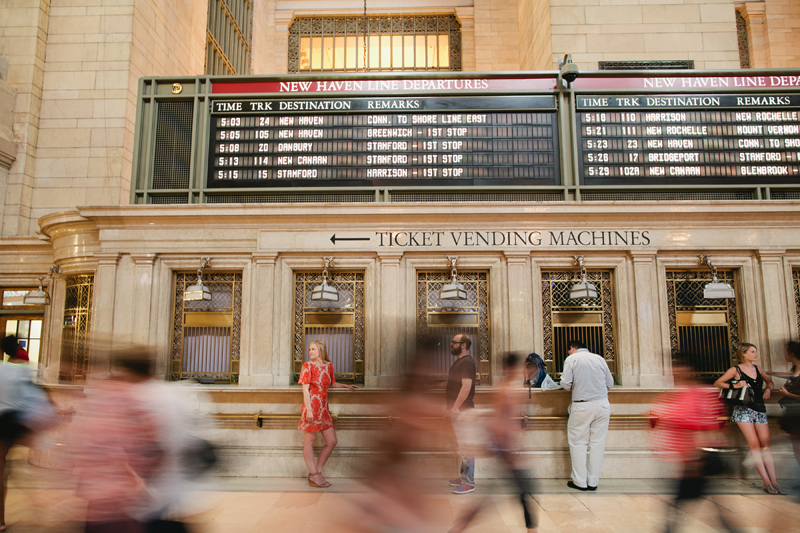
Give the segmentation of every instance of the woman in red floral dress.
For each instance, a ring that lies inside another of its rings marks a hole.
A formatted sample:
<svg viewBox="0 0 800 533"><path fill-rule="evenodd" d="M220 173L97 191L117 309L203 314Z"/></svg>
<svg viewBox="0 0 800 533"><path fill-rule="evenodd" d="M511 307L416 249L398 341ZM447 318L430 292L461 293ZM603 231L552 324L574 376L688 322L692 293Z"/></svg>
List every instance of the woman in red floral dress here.
<svg viewBox="0 0 800 533"><path fill-rule="evenodd" d="M356 389L356 385L349 385L336 382L333 366L328 357L326 345L322 340L314 340L309 347L309 360L303 365L299 379L299 383L303 386L303 403L299 428L304 431L304 437L303 456L309 471L308 481L310 486L325 488L331 486L322 475L323 468L337 443L333 422L331 418L328 406L327 394L328 388L343 388ZM317 432L322 433L325 444L315 462L313 446Z"/></svg>

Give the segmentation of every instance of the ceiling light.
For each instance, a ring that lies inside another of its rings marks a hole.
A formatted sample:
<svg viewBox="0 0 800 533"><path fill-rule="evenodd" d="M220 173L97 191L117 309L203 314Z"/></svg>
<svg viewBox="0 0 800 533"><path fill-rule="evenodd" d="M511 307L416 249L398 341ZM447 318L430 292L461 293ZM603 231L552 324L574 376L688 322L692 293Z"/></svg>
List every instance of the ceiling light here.
<svg viewBox="0 0 800 533"><path fill-rule="evenodd" d="M183 298L184 301L195 301L212 300L212 295L210 289L203 284L202 277L203 271L210 263L210 258L201 258L201 267L198 271L198 279L196 284L190 286L185 290Z"/></svg>
<svg viewBox="0 0 800 533"><path fill-rule="evenodd" d="M708 255L699 255L700 264L706 264L712 272L713 281L704 286L704 299L712 299L735 298L735 291L729 284L721 282L718 279L716 266L712 262Z"/></svg>
<svg viewBox="0 0 800 533"><path fill-rule="evenodd" d="M584 262L583 256L573 256L574 263L580 266L581 272L581 281L573 286L571 289L569 297L571 299L577 299L598 298L598 293L594 284L587 281L587 273Z"/></svg>
<svg viewBox="0 0 800 533"><path fill-rule="evenodd" d="M48 275L39 277L39 288L29 291L24 297L22 302L26 305L36 305L40 306L45 305L49 305L50 301L49 295L42 285L44 281L53 277L57 273L61 273L60 265L54 265L50 267Z"/></svg>
<svg viewBox="0 0 800 533"><path fill-rule="evenodd" d="M452 281L442 286L439 292L439 298L442 300L467 300L467 293L463 285L459 284L457 281L457 265L458 257L448 257L448 261L451 267Z"/></svg>
<svg viewBox="0 0 800 533"><path fill-rule="evenodd" d="M332 256L331 258L324 258L323 280L322 284L318 285L312 290L311 299L313 301L339 301L339 294L336 288L327 284L328 270L333 260Z"/></svg>

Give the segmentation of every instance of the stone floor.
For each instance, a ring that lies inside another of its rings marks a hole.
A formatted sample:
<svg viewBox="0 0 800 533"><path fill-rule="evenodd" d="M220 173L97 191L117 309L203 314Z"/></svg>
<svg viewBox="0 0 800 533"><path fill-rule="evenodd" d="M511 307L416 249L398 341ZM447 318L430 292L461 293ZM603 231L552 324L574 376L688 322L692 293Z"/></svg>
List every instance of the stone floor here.
<svg viewBox="0 0 800 533"><path fill-rule="evenodd" d="M522 533L526 531L520 506L503 480L480 480L476 492L466 495L453 495L443 481L425 481L411 496L414 509L403 509L396 498L369 490L356 479L331 479L333 486L325 490L309 488L304 479L217 478L208 482L192 501L201 511L192 517L192 531L198 533L303 532L395 532L446 533L452 526L455 519L477 506L481 508L467 531L485 533ZM640 533L662 531L671 484L668 480L602 480L596 493L583 493L567 489L565 480L547 480L537 482L535 501L541 532ZM721 530L717 508L721 508L737 531L751 533L784 533L800 531L800 490L795 490L788 496L767 495L751 481L721 480L714 484L713 494L680 512L678 519L681 532L710 533ZM84 505L74 494L69 479L63 474L32 467L19 457L10 460L6 519L10 533L77 532ZM396 527L376 526L375 511L384 515L399 510L394 516ZM388 492L405 487L390 487Z"/></svg>

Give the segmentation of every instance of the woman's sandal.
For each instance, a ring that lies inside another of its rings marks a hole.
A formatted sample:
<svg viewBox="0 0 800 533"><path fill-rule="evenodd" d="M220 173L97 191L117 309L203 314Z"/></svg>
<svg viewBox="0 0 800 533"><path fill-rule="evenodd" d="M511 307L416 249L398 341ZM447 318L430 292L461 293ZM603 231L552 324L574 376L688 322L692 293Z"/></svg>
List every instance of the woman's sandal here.
<svg viewBox="0 0 800 533"><path fill-rule="evenodd" d="M331 486L331 483L327 481L326 481L321 485L319 485L323 488L326 488ZM322 476L322 474L321 472L317 472L318 475Z"/></svg>
<svg viewBox="0 0 800 533"><path fill-rule="evenodd" d="M777 491L777 494L781 495L785 495L789 494L784 490L779 487L779 486L776 485L772 487Z"/></svg>
<svg viewBox="0 0 800 533"><path fill-rule="evenodd" d="M762 489L767 493L772 495L776 495L780 494L780 493L777 488L771 485L767 485Z"/></svg>
<svg viewBox="0 0 800 533"><path fill-rule="evenodd" d="M309 486L317 488L326 488L331 486L330 482L325 481L324 483L320 484L318 484L311 479L311 477L317 475L321 475L321 473L319 472L315 472L313 473L309 473L308 478L308 482Z"/></svg>

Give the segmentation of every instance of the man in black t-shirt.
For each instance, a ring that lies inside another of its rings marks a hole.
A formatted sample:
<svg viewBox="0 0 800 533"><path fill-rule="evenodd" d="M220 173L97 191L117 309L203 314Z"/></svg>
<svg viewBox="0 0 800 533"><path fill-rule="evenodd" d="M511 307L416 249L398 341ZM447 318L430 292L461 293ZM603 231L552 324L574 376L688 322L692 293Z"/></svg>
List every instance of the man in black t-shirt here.
<svg viewBox="0 0 800 533"><path fill-rule="evenodd" d="M476 363L469 353L471 341L468 335L464 334L455 335L450 343L451 354L457 357L450 369L446 387L446 401L457 443L462 429L459 419L460 412L474 407L474 401L476 378ZM474 475L475 465L475 458L462 456L460 477L449 481L450 485L456 487L453 492L457 494L463 494L475 491Z"/></svg>

